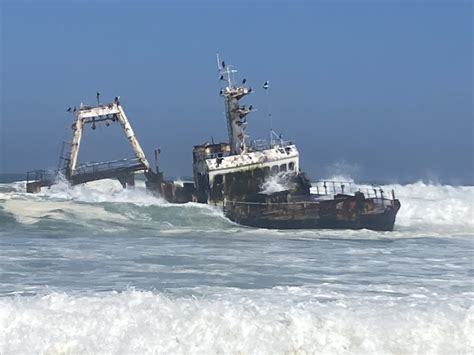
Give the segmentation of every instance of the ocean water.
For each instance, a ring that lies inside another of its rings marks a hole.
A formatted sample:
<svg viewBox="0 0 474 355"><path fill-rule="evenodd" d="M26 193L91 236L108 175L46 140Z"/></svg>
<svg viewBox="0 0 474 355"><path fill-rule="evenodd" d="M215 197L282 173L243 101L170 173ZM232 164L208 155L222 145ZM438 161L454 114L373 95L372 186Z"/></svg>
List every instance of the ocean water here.
<svg viewBox="0 0 474 355"><path fill-rule="evenodd" d="M58 185L37 195L26 194L24 182L0 183L0 354L75 354L98 353L133 354L472 354L474 350L473 264L474 212L474 187L413 184L384 186L385 192L394 188L402 206L393 232L312 230L284 231L246 228L228 221L218 209L197 204L173 205L147 193L143 186L124 191L116 181L100 181L81 186Z"/></svg>

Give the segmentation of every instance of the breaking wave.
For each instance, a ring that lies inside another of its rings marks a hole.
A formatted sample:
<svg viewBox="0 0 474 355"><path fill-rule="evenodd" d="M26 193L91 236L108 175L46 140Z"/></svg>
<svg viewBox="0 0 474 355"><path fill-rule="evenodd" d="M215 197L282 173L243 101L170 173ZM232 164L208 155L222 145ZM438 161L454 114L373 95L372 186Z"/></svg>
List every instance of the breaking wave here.
<svg viewBox="0 0 474 355"><path fill-rule="evenodd" d="M147 191L143 182L139 182L134 189L124 189L116 180L103 180L72 187L65 183L55 185L48 189L44 188L40 194L29 194L25 192L24 182L9 184L0 189L0 218L13 218L18 223L25 225L40 224L45 227L53 223L57 226L72 226L113 232L122 230L146 228L154 228L168 230L178 226L184 229L189 228L193 230L219 228L231 223L224 218L220 210L211 206L194 203L190 203L182 205L171 204Z"/></svg>
<svg viewBox="0 0 474 355"><path fill-rule="evenodd" d="M421 233L426 232L434 234L452 235L459 234L474 235L474 186L457 186L433 184L427 184L420 181L414 183L402 185L398 184L391 184L381 186L385 192L387 197L391 195L392 189L401 203L401 208L397 216L395 227L395 235L398 232L404 233L408 232L415 233ZM360 189L361 192L372 191L374 186L363 184L358 184L349 178L342 176L332 177L332 180L345 181L351 183L353 191ZM312 192L317 192L313 186Z"/></svg>
<svg viewBox="0 0 474 355"><path fill-rule="evenodd" d="M441 306L431 309L415 308L399 302L378 304L356 301L321 302L311 298L305 289L283 287L259 292L246 292L233 290L208 297L177 297L153 292L129 290L124 292L90 295L72 295L57 293L28 297L0 298L0 328L4 330L0 340L0 352L5 353L141 353L271 353L278 354L301 353L335 354L362 353L424 354L429 353L472 353L474 345L471 333L474 321L474 309L455 306Z"/></svg>
<svg viewBox="0 0 474 355"><path fill-rule="evenodd" d="M474 352L474 315L469 246L474 234L474 187L427 184L386 185L382 188L388 192L393 188L402 205L394 232L306 230L296 231L270 231L239 226L226 219L219 208L191 203L183 205L170 204L147 191L140 181L134 190L124 190L117 181L105 180L73 187L61 183L38 194L26 194L24 181L0 185L0 235L6 258L0 258L2 274L0 300L0 354L45 353L49 354L106 353L276 353L366 354L445 353L467 354ZM362 191L370 186L359 185Z"/></svg>
<svg viewBox="0 0 474 355"><path fill-rule="evenodd" d="M446 185L426 184L422 182L417 182L412 184L402 185L395 184L382 186L386 192L394 190L397 198L401 201L402 206L397 216L397 231L420 232L427 230L447 234L474 234L474 186L454 186Z"/></svg>
<svg viewBox="0 0 474 355"><path fill-rule="evenodd" d="M269 195L278 192L289 190L291 186L288 179L289 175L285 172L281 172L273 175L269 175L260 187L261 190L260 193Z"/></svg>
<svg viewBox="0 0 474 355"><path fill-rule="evenodd" d="M178 228L182 231L188 230L225 230L238 227L225 218L219 208L193 203L181 205L171 204L147 191L143 182L139 182L135 189L124 190L117 181L105 180L72 187L65 184L56 185L37 194L26 194L24 182L0 184L0 219L11 226L15 224L30 225L39 223L43 225L52 222L74 225L84 227L116 230L132 228L157 228L164 231ZM393 189L402 206L398 214L395 226L395 232L382 234L386 236L435 235L474 235L474 186L456 186L416 183L401 185L396 184L382 186L387 193ZM264 190L268 193L287 188L281 178L277 177L265 183ZM354 184L364 191L372 186Z"/></svg>

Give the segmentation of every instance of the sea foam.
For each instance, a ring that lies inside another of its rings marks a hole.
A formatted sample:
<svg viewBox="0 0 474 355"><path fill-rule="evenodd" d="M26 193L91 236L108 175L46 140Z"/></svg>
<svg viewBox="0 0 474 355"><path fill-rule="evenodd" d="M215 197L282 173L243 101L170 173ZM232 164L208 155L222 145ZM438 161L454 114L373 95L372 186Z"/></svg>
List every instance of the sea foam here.
<svg viewBox="0 0 474 355"><path fill-rule="evenodd" d="M146 190L143 182L137 182L135 189L123 189L116 180L104 180L73 187L63 183L44 190L39 194L27 194L23 183L2 184L0 191L0 213L6 213L15 218L19 224L33 224L46 219L57 220L67 223L95 226L94 221L110 221L127 228L139 222L151 223L147 227L153 227L153 222L172 225L177 228L187 229L196 227L200 229L201 219L203 227L210 226L214 229L233 225L230 221L224 222L223 212L211 206L193 203L181 205L170 204ZM402 185L382 185L387 197L394 189L396 197L401 201L401 208L397 216L394 233L383 235L395 237L450 235L474 235L474 186L455 186L417 183ZM273 192L286 188L279 178L268 181L263 188L265 192ZM352 190L371 191L373 186L353 183Z"/></svg>
<svg viewBox="0 0 474 355"><path fill-rule="evenodd" d="M307 354L311 353L330 354L376 353L393 354L406 353L415 354L438 353L473 353L474 343L471 334L474 322L474 310L447 306L424 309L396 303L381 305L368 304L363 302L351 304L346 302L324 303L312 301L295 301L290 297L285 301L272 299L272 292L279 294L279 290L270 290L263 294L255 293L226 295L207 298L185 297L176 298L151 292L129 290L124 292L85 296L78 296L56 293L31 297L0 298L0 353L58 353L65 354L88 353L120 353L127 354L170 353L181 354L240 353L251 354L264 353L281 354L296 353Z"/></svg>

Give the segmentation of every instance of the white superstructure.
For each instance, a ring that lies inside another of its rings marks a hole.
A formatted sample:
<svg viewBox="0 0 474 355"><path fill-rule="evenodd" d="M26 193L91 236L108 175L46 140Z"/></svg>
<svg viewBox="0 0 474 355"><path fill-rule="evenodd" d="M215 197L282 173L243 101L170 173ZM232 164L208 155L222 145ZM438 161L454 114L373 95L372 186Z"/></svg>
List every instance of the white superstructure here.
<svg viewBox="0 0 474 355"><path fill-rule="evenodd" d="M260 185L266 176L284 171L299 173L299 154L295 145L290 142L285 142L280 138L269 143L255 142L250 142L245 132L247 125L247 115L254 111L252 105L241 104L240 100L252 92L252 89L246 86L246 79L242 80L240 84L236 84L234 67L218 60L218 65L220 80L226 84L220 91L220 95L224 97L225 107L225 114L229 139L229 143L195 145L193 152L193 170L198 198L201 202L208 201L214 201L222 199L227 195L232 195L238 190L239 194L245 193L247 187L249 193L257 193Z"/></svg>
<svg viewBox="0 0 474 355"><path fill-rule="evenodd" d="M205 160L207 170L209 177L209 184L213 184L215 176L239 172L246 170L262 169L266 172L275 174L284 171L299 171L299 154L295 145L288 145L284 147L276 146L273 148L260 151L246 152L237 155L233 155L225 157Z"/></svg>

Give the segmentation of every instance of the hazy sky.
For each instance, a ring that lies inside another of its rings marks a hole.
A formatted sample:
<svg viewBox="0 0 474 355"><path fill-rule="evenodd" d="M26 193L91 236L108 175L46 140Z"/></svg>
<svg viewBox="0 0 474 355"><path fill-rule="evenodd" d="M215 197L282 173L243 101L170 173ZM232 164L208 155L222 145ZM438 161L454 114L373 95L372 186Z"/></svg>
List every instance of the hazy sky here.
<svg viewBox="0 0 474 355"><path fill-rule="evenodd" d="M256 92L245 100L259 110L250 116L248 132L255 138L268 137L267 100L274 119L274 127L299 145L302 169L315 179L340 171L361 180L384 180L399 181L428 179L458 183L473 183L473 7L471 1L324 1L320 2L156 1L1 1L1 76L0 173L17 172L56 166L62 140L70 140L71 116L64 110L81 102L94 104L97 89L105 102L118 94L146 155L151 161L153 148L160 147L162 152L162 168L167 176L191 176L192 146L209 140L225 141L227 136L216 66L215 53L238 67L240 79L245 77ZM80 161L88 161L132 157L131 152L118 125L86 130ZM265 98L261 85L266 80L270 81L269 101Z"/></svg>

